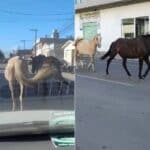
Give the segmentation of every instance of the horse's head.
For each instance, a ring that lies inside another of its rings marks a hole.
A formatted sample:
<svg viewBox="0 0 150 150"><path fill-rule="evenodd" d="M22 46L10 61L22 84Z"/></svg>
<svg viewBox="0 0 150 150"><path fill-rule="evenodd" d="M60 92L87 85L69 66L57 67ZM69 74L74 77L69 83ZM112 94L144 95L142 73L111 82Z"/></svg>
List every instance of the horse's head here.
<svg viewBox="0 0 150 150"><path fill-rule="evenodd" d="M31 65L32 69L31 67L32 74L33 73L37 72L42 65L44 60L46 57L43 55L37 55L39 56L31 57Z"/></svg>
<svg viewBox="0 0 150 150"><path fill-rule="evenodd" d="M36 58L31 56L31 60L30 65L31 63L31 69L32 73L35 73L37 69L36 68L37 61Z"/></svg>
<svg viewBox="0 0 150 150"><path fill-rule="evenodd" d="M94 38L94 40L98 48L102 47L101 46L101 39L100 35L96 35Z"/></svg>

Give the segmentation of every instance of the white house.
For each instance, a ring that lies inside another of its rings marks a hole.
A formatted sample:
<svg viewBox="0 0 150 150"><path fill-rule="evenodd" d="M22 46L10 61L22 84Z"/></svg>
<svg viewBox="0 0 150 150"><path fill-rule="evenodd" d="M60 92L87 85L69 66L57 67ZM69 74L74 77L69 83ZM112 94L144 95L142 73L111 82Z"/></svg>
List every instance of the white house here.
<svg viewBox="0 0 150 150"><path fill-rule="evenodd" d="M76 3L75 7L76 11L75 18L75 38L82 37L86 39L90 39L96 34L100 34L102 38L102 47L98 50L103 51L107 51L112 41L113 41L120 37L130 38L149 33L150 31L150 1L148 0L77 0Z"/></svg>
<svg viewBox="0 0 150 150"><path fill-rule="evenodd" d="M61 38L60 39L59 34L57 30L54 30L51 36L52 37L46 37L48 36L41 38L39 38L36 42L36 55L40 55L41 54L47 56L54 56L58 58L58 59L62 59L64 54L63 49L61 48L63 44L71 38Z"/></svg>
<svg viewBox="0 0 150 150"><path fill-rule="evenodd" d="M75 64L75 56L74 58L75 53L74 55L75 49L74 42L72 40L68 40L62 47L63 50L64 48L64 59L70 66L74 66Z"/></svg>

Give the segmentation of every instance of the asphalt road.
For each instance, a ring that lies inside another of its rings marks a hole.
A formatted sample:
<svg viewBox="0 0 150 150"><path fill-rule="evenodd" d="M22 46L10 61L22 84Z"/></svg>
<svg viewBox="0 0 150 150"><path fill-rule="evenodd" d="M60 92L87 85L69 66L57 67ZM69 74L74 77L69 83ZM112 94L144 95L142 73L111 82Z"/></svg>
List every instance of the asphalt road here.
<svg viewBox="0 0 150 150"><path fill-rule="evenodd" d="M115 61L111 64L110 71L110 75L106 77L105 73L106 61L96 61L96 73L89 72L85 70L77 71L76 80L76 99L75 103L76 115L76 150L104 150L150 150L150 141L149 143L150 136L150 75L144 80L139 80L137 76L138 72L138 62L134 61L130 61L128 64L128 67L132 74L132 77L129 79L126 74L121 65L121 61Z"/></svg>

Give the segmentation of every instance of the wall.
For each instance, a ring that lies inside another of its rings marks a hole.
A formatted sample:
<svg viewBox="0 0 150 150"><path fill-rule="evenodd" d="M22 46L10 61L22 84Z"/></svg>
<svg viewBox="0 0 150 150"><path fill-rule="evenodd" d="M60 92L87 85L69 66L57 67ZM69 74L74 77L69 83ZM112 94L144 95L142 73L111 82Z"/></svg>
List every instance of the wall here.
<svg viewBox="0 0 150 150"><path fill-rule="evenodd" d="M101 49L98 50L103 51L107 51L109 47L111 42L120 37L121 37L121 20L125 18L131 18L145 16L149 16L149 20L150 18L150 2L143 2L145 3L132 4L132 5L117 7L108 9L100 10L100 33L102 37L102 45ZM79 37L79 36L81 37L83 33L82 34L82 30L80 30L80 16L81 15L77 14L75 16L75 38ZM149 32L150 30L150 21L149 23Z"/></svg>
<svg viewBox="0 0 150 150"><path fill-rule="evenodd" d="M106 51L108 49L111 42L120 37L121 37L121 20L125 18L133 18L143 16L149 16L149 20L150 18L150 2L146 2L144 3L136 4L132 5L119 7L110 9L106 9L101 11L101 28L102 42L102 46L101 50L104 51ZM149 23L149 31L150 29L150 21Z"/></svg>

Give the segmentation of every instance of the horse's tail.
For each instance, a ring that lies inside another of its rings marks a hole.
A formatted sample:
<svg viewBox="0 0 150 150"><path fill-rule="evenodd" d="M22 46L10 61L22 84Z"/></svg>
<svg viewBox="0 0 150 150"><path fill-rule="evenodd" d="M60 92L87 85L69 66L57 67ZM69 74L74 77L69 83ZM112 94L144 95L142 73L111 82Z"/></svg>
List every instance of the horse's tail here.
<svg viewBox="0 0 150 150"><path fill-rule="evenodd" d="M74 44L75 48L79 42L83 40L82 38L79 38L75 40Z"/></svg>
<svg viewBox="0 0 150 150"><path fill-rule="evenodd" d="M113 48L114 50L115 42L113 42L110 46L109 50L99 59L102 59L103 60L109 56L110 56L110 53L111 55Z"/></svg>
<svg viewBox="0 0 150 150"><path fill-rule="evenodd" d="M111 52L111 50L107 51L101 58L103 60L109 56Z"/></svg>

